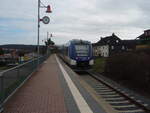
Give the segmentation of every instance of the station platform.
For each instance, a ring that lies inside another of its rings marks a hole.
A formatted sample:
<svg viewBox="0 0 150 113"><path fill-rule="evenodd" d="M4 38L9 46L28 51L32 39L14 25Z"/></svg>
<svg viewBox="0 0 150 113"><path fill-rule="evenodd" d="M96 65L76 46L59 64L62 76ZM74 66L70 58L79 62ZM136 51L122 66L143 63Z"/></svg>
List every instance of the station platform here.
<svg viewBox="0 0 150 113"><path fill-rule="evenodd" d="M33 73L33 74L29 80L15 93L9 101L5 104L3 113L106 113L107 110L102 107L99 103L86 89L86 88L81 85L81 82L75 73L64 64L63 63L56 55L51 55L40 67L37 72ZM108 113L112 113L114 112L110 112Z"/></svg>

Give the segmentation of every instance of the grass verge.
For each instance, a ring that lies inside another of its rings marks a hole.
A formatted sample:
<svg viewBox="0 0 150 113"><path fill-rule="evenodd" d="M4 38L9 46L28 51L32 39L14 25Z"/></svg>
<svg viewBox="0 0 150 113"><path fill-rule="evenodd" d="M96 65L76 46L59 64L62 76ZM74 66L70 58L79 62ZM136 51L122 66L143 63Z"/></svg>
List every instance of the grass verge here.
<svg viewBox="0 0 150 113"><path fill-rule="evenodd" d="M102 57L98 58L95 58L94 61L93 70L99 73L103 73L105 69L106 59L107 58L103 58Z"/></svg>

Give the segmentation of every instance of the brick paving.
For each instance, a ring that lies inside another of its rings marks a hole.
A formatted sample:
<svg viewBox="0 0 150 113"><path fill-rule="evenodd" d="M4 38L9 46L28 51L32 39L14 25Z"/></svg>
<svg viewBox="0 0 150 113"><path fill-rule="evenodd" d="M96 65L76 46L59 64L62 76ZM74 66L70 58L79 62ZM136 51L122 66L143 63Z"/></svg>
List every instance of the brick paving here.
<svg viewBox="0 0 150 113"><path fill-rule="evenodd" d="M58 71L59 69L56 62L54 55L52 55L41 67L38 72L34 73L30 79L25 83L23 87L19 89L17 93L6 103L5 108L3 113L67 113L67 110L65 105L63 91L60 85L60 82L58 76L59 72Z"/></svg>

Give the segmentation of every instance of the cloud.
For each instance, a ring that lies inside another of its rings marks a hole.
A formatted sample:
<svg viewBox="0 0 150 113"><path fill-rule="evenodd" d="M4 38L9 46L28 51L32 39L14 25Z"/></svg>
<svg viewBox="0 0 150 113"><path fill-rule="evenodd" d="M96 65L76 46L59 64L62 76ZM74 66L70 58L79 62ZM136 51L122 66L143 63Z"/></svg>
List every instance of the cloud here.
<svg viewBox="0 0 150 113"><path fill-rule="evenodd" d="M68 40L76 38L88 40L94 42L98 41L100 36L106 36L110 35L114 32L123 39L134 39L144 31L142 30L148 29L150 24L150 18L149 14L150 6L149 8L150 1L142 0L133 0L135 1L127 0L124 1L120 0L60 0L50 0L52 1L45 0L41 0L45 5L51 4L53 13L47 15L45 12L46 9L41 9L40 14L41 14L41 18L46 15L51 18L50 24L46 25L41 24L40 31L40 43L43 44L42 40L43 40L47 37L46 35L47 31L53 34L54 36L52 39L58 44L67 42ZM32 44L36 44L37 40L37 0L12 0L14 1L6 0L2 0L0 6L0 36L1 34L0 40L1 44L10 43L19 43Z"/></svg>

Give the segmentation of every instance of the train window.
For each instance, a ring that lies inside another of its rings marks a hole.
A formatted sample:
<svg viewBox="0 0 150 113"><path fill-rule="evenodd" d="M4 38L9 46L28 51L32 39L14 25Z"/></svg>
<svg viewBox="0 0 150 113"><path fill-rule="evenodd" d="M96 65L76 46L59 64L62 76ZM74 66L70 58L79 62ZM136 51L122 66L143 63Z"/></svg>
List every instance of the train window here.
<svg viewBox="0 0 150 113"><path fill-rule="evenodd" d="M75 45L75 48L77 56L88 56L89 49L89 45Z"/></svg>

